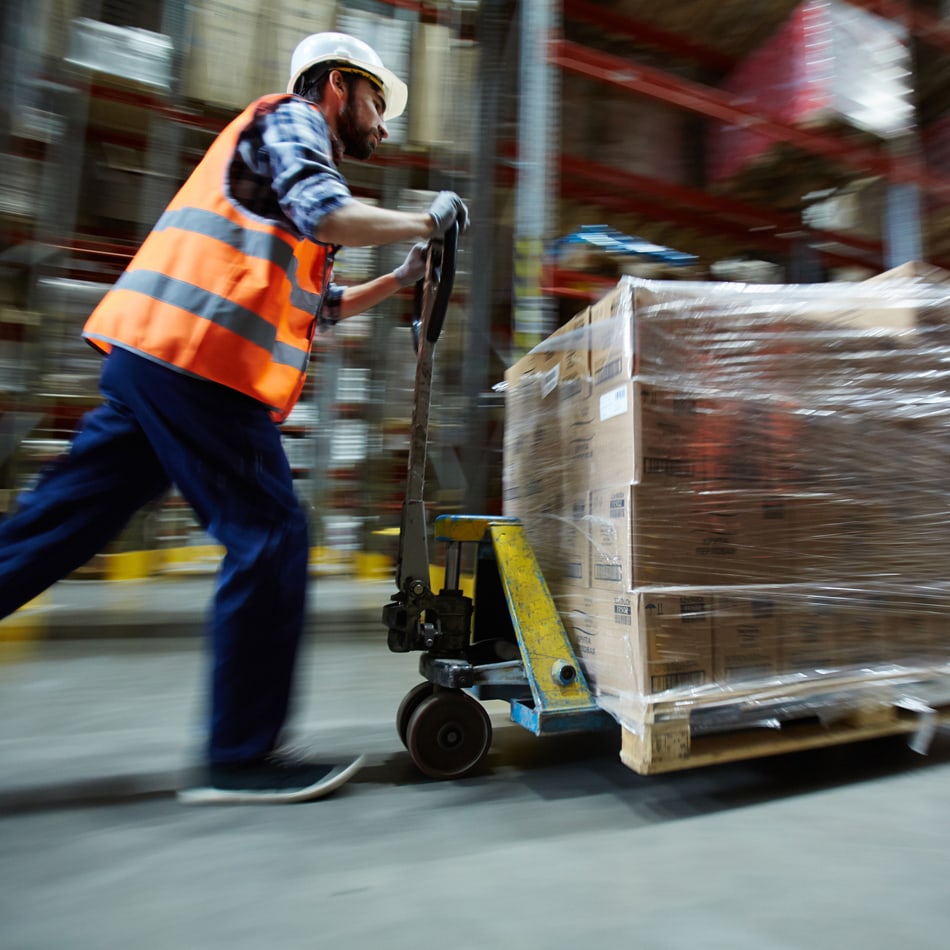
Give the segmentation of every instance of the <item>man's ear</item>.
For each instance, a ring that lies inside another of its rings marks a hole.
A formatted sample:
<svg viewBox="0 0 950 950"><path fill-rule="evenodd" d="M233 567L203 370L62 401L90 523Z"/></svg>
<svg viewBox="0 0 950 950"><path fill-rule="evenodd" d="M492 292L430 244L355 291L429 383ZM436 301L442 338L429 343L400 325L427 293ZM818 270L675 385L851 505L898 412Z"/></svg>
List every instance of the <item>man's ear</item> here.
<svg viewBox="0 0 950 950"><path fill-rule="evenodd" d="M347 91L347 86L346 81L341 71L335 69L330 71L329 80L327 86L328 90L335 99L341 102L345 102Z"/></svg>

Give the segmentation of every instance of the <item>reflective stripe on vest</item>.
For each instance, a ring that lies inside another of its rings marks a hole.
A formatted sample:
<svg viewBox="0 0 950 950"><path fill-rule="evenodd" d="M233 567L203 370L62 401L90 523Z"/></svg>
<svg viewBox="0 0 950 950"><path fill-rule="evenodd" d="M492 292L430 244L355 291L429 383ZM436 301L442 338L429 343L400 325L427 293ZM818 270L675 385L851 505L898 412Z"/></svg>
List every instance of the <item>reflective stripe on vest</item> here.
<svg viewBox="0 0 950 950"><path fill-rule="evenodd" d="M287 275L292 285L290 301L292 305L298 309L307 311L316 317L318 310L322 303L322 295L304 290L299 285L297 277L298 261L294 256L287 269Z"/></svg>
<svg viewBox="0 0 950 950"><path fill-rule="evenodd" d="M183 208L164 212L153 229L157 232L172 228L189 231L219 240L248 256L269 260L286 271L293 257L293 249L284 241L264 232L246 230L234 221L213 212L195 208Z"/></svg>
<svg viewBox="0 0 950 950"><path fill-rule="evenodd" d="M261 110L273 109L289 96L275 95L254 102L221 133L155 225L127 269L88 319L83 336L106 353L115 345L129 349L186 372L231 387L268 405L279 419L285 418L302 391L318 311L332 262L327 247L302 240L286 222L270 221L251 215L230 198L227 184L230 166L242 131Z"/></svg>
<svg viewBox="0 0 950 950"><path fill-rule="evenodd" d="M316 314L321 302L321 295L302 290L297 281L297 262L292 249L283 241L265 233L246 230L231 220L215 213L193 208L185 208L164 212L153 230L160 231L172 228L191 232L219 240L247 256L269 261L285 271L292 284L290 301L296 308Z"/></svg>
<svg viewBox="0 0 950 950"><path fill-rule="evenodd" d="M223 327L270 352L274 361L301 371L307 367L309 349L302 350L276 340L276 327L251 310L236 305L230 300L164 274L148 271L137 270L124 273L113 287L117 290L131 290L165 302Z"/></svg>

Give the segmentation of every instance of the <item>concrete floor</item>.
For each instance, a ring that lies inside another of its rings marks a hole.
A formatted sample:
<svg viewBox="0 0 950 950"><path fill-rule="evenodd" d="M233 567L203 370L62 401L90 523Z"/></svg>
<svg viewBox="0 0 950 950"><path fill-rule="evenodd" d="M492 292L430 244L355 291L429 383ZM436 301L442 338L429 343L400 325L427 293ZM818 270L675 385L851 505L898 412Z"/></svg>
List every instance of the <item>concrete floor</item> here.
<svg viewBox="0 0 950 950"><path fill-rule="evenodd" d="M183 807L173 795L199 744L206 656L198 638L169 623L164 637L55 638L29 645L6 644L0 654L0 944L6 950L217 948L514 948L730 948L941 948L950 943L950 736L941 732L924 758L898 739L653 777L640 777L620 764L615 734L535 738L507 721L507 706L489 703L496 731L488 768L476 777L453 783L435 783L418 774L394 731L393 716L403 693L417 681L416 657L391 655L366 587L353 596L344 587L336 592L345 604L365 604L343 624L315 625L307 638L292 739L324 756L366 752L368 765L352 783L326 801L294 806ZM73 627L111 609L85 589L59 598L74 604Z"/></svg>

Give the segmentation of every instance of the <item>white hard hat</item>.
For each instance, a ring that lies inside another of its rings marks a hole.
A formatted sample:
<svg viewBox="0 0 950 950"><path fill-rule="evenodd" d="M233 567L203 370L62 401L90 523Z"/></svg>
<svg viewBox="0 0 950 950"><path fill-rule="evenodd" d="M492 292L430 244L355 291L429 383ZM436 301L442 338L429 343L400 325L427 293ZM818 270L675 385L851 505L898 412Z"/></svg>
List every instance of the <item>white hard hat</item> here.
<svg viewBox="0 0 950 950"><path fill-rule="evenodd" d="M405 109L408 97L407 85L384 66L379 56L368 44L348 34L332 32L311 34L298 44L292 56L290 77L286 91L292 93L297 80L312 67L321 63L339 64L339 68L344 69L349 65L356 72L366 74L381 86L386 105L384 118L388 120L399 116Z"/></svg>

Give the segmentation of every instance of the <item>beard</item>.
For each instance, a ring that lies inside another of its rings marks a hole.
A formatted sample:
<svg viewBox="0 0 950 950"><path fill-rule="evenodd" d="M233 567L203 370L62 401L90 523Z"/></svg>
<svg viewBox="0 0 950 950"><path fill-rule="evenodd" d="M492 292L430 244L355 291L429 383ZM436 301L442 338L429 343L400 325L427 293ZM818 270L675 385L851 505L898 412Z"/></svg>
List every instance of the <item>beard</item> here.
<svg viewBox="0 0 950 950"><path fill-rule="evenodd" d="M338 119L337 128L339 137L343 144L345 154L357 160L365 160L371 157L375 150L375 143L373 139L373 130L364 130L358 126L355 118L354 91L351 85L347 92L347 101Z"/></svg>

